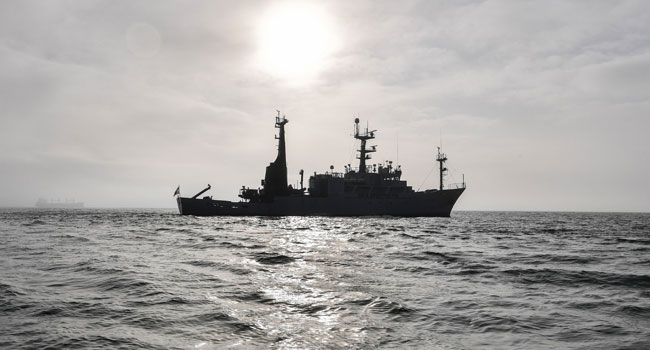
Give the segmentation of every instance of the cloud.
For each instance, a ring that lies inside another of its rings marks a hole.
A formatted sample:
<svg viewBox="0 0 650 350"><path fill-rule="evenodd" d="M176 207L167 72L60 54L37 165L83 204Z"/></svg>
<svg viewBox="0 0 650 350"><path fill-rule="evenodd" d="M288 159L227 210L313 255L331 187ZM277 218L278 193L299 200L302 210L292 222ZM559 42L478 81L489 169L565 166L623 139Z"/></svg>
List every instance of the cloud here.
<svg viewBox="0 0 650 350"><path fill-rule="evenodd" d="M399 138L399 157L408 179L417 187L433 165L432 157L441 135L458 178L464 172L471 186L458 206L472 209L647 210L650 186L622 186L623 194L607 188L626 179L645 184L650 171L642 159L647 146L650 65L650 5L642 1L516 1L484 1L328 2L324 7L332 19L340 43L309 86L292 86L255 66L258 23L270 3L202 1L185 4L173 2L47 1L12 1L0 3L0 160L2 164L0 205L31 205L38 196L66 196L66 190L90 205L133 206L169 206L169 187L199 188L210 180L217 197L232 198L240 185L256 186L275 150L272 125L275 108L283 110L291 121L287 129L290 183L300 169L322 172L332 164L339 168L355 159L350 133L353 117L358 116L379 130L377 161L395 157ZM615 159L619 167L602 167L606 159Z"/></svg>

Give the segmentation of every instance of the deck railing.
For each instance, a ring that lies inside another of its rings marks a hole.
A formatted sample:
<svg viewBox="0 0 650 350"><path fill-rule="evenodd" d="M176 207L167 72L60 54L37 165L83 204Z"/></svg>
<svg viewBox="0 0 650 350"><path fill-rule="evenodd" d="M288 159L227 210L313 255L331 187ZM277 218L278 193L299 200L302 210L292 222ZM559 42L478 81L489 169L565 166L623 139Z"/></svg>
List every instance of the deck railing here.
<svg viewBox="0 0 650 350"><path fill-rule="evenodd" d="M445 189L457 189L466 188L466 183L464 182L460 183L455 183L447 184L445 185Z"/></svg>

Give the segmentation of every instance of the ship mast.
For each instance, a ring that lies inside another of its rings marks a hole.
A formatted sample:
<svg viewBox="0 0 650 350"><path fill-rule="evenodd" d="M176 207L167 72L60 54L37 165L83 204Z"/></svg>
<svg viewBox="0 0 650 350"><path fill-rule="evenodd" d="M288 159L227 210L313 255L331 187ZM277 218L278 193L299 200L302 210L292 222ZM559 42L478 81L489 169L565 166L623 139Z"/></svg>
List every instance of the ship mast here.
<svg viewBox="0 0 650 350"><path fill-rule="evenodd" d="M279 129L279 136L275 136L278 141L278 153L274 162L267 166L264 182L264 196L266 199L270 199L277 195L285 195L288 193L286 157L285 140L285 131L284 127L288 122L285 116L280 117L280 111L277 111L278 113L275 119L275 127Z"/></svg>
<svg viewBox="0 0 650 350"><path fill-rule="evenodd" d="M274 163L277 163L286 167L286 160L285 137L285 132L284 125L290 121L284 116L280 117L280 111L276 109L277 113L275 124L275 128L279 128L279 136L276 136L276 139L278 139L278 154L276 159Z"/></svg>
<svg viewBox="0 0 650 350"><path fill-rule="evenodd" d="M364 132L360 134L359 127L359 118L355 118L355 132L354 137L362 142L358 152L360 152L358 159L360 160L359 167L359 173L366 173L366 160L371 158L369 153L376 152L376 146L372 146L370 149L366 149L366 141L375 138L374 133L377 130L368 131L368 127L366 127Z"/></svg>
<svg viewBox="0 0 650 350"><path fill-rule="evenodd" d="M440 162L440 188L438 188L442 191L444 187L443 184L443 176L444 176L447 169L448 168L444 167L444 162L448 159L446 155L440 151L440 147L436 147L438 148L437 161Z"/></svg>

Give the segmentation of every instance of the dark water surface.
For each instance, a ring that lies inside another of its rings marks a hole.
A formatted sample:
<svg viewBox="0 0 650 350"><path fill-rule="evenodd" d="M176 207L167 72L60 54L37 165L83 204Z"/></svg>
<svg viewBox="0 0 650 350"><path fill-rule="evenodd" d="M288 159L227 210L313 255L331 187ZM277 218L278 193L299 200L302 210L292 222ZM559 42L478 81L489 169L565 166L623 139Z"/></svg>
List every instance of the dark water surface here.
<svg viewBox="0 0 650 350"><path fill-rule="evenodd" d="M222 218L181 217L173 210L58 210L0 209L0 348L27 348L336 349L650 349L650 214L525 213L454 212L452 218Z"/></svg>

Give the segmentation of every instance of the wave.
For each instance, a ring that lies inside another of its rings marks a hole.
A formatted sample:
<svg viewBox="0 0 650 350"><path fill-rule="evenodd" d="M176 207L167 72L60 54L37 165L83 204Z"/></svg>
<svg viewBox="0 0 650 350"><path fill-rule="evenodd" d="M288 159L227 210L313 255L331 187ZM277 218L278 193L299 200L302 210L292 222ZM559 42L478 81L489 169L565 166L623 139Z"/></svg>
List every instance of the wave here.
<svg viewBox="0 0 650 350"><path fill-rule="evenodd" d="M617 308L615 312L637 317L646 320L650 319L650 306L624 305Z"/></svg>
<svg viewBox="0 0 650 350"><path fill-rule="evenodd" d="M40 342L43 348L64 349L75 349L98 348L123 349L145 348L152 349L169 349L169 346L159 346L147 341L132 337L124 336L83 335L81 336L68 336L58 337L55 339L44 339Z"/></svg>
<svg viewBox="0 0 650 350"><path fill-rule="evenodd" d="M456 262L460 259L448 253L444 253L431 251L424 251L423 254L424 258L428 260L438 261L444 263L442 264L447 264L451 263Z"/></svg>
<svg viewBox="0 0 650 350"><path fill-rule="evenodd" d="M48 225L48 223L42 220L37 219L30 222L28 222L22 223L22 226L29 227L37 226Z"/></svg>
<svg viewBox="0 0 650 350"><path fill-rule="evenodd" d="M203 267L210 268L216 270L225 270L237 275L246 275L251 273L251 271L246 269L241 268L221 262L218 262L206 260L193 260L187 261L182 262L182 263L198 267Z"/></svg>
<svg viewBox="0 0 650 350"><path fill-rule="evenodd" d="M615 287L640 288L638 289L650 288L650 275L619 274L591 271L579 271L556 269L510 269L502 271L502 273L509 276L517 278L520 283L529 284L550 284L564 286L589 285L594 285Z"/></svg>
<svg viewBox="0 0 650 350"><path fill-rule="evenodd" d="M261 264L268 265L287 264L295 261L296 259L292 257L280 254L262 252L255 254L255 261Z"/></svg>
<svg viewBox="0 0 650 350"><path fill-rule="evenodd" d="M635 239L629 238L617 238L616 241L620 243L629 243L645 245L650 245L650 239L634 238Z"/></svg>
<svg viewBox="0 0 650 350"><path fill-rule="evenodd" d="M596 256L576 255L552 254L536 254L528 256L522 258L521 261L530 264L536 264L552 262L557 263L576 264L580 265L583 264L587 264L597 262L603 258Z"/></svg>
<svg viewBox="0 0 650 350"><path fill-rule="evenodd" d="M461 269L456 273L459 275L476 275L483 274L491 272L496 269L497 269L497 265L490 265L478 263L470 263L461 265Z"/></svg>
<svg viewBox="0 0 650 350"><path fill-rule="evenodd" d="M139 278L124 276L108 276L87 284L105 292L117 292L129 295L151 296L163 293L152 283Z"/></svg>

